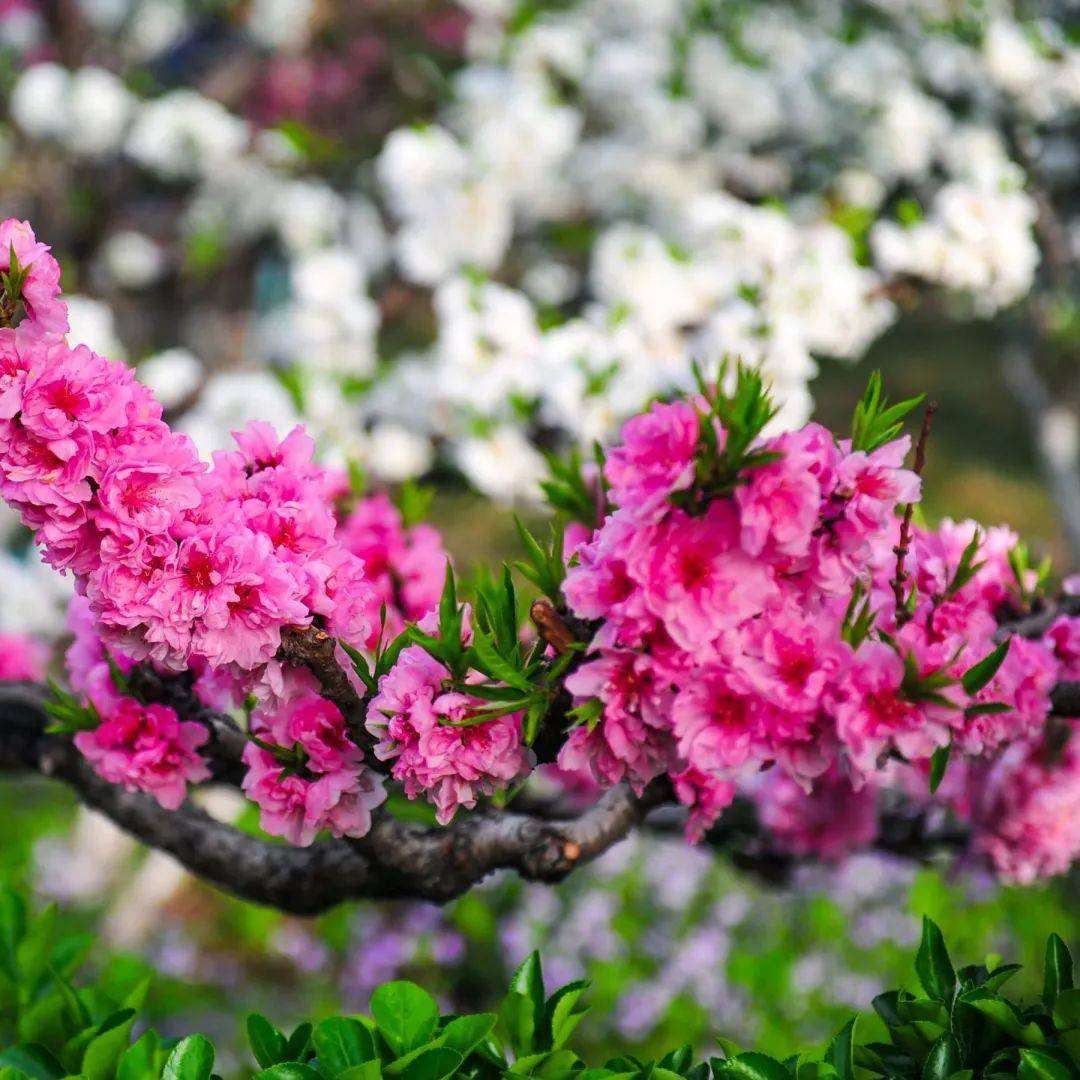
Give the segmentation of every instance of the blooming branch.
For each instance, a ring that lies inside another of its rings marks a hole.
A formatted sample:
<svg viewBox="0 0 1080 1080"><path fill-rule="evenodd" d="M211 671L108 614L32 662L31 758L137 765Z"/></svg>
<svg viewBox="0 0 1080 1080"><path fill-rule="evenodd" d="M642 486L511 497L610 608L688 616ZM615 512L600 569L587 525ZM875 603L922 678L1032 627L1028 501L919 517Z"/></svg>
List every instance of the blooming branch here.
<svg viewBox="0 0 1080 1080"><path fill-rule="evenodd" d="M625 424L621 442L588 468L577 459L556 468L548 493L562 512L545 543L518 526L527 560L514 566L541 595L529 608L538 636L523 632L514 572L480 573L462 592L435 530L409 523L384 495L357 497L340 476L314 462L312 442L299 427L281 440L267 424L253 423L208 464L163 421L160 405L125 367L66 343L56 264L26 223L5 222L0 231L10 242L3 287L24 314L0 334L0 495L20 512L48 563L75 578L67 680L29 724L23 688L8 764L59 776L130 829L215 880L249 895L281 897L257 879L223 879L232 847L279 882L313 863L234 835L190 809L189 790L214 779L236 785L259 807L261 829L340 864L351 851L363 864L342 870L350 894L450 897L500 866L551 881L611 845L661 801L682 804L688 840L731 838L742 857L835 857L882 839L890 806L913 818L947 815L1004 879L1023 881L1064 871L1080 851L1080 746L1056 715L1076 711L1080 623L1069 604L1040 622L1049 572L1010 531L945 520L936 529L915 524L930 412L910 471L903 423L919 399L889 405L876 375L856 410L849 438L816 425L768 436L776 410L759 372L724 365L689 395L658 404ZM513 803L540 766L556 764L556 783L594 802L572 819L519 813ZM407 825L386 808L391 792L429 803L442 831ZM734 807L753 806L754 831L746 832ZM301 895L340 896L311 884Z"/></svg>

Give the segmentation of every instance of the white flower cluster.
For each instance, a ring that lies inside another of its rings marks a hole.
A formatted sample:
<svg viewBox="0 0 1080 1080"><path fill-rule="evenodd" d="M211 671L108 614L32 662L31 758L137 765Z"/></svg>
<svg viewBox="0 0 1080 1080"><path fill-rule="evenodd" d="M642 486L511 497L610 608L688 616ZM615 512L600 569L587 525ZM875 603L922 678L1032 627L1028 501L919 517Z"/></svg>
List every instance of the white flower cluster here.
<svg viewBox="0 0 1080 1080"><path fill-rule="evenodd" d="M782 407L778 426L800 424L813 409L809 386L821 357L857 360L896 316L890 296L897 280L923 282L965 296L975 314L989 315L1030 292L1041 255L1032 233L1037 210L1015 151L1017 128L1033 133L1075 173L1077 151L1068 134L1080 111L1080 52L1052 19L1021 19L1006 0L958 6L946 0L748 4L732 0L585 0L534 9L504 0L458 0L470 16L465 56L438 117L390 132L374 160L362 163L352 188L320 179L318 165L282 130L262 129L185 86L143 101L104 68L29 67L15 85L9 111L22 136L58 143L81 160L118 155L170 185L189 187L183 221L187 238L226 248L273 241L254 278L253 313L239 372L202 373L189 426L210 447L249 409L285 422L299 407L331 457L392 481L424 472L439 452L480 489L500 499L533 494L544 467L539 447L604 439L652 397L689 384L693 362L735 356L764 370ZM124 56L144 58L181 40L183 27L167 0L80 0L92 24L120 35ZM318 5L263 0L247 7L247 32L260 50L293 56L307 47ZM158 241L127 227L106 236L98 262L122 289L140 289L162 279L169 256ZM403 295L429 307L434 321L402 343L380 325ZM286 388L266 367L288 372ZM190 363L175 378L192 380Z"/></svg>

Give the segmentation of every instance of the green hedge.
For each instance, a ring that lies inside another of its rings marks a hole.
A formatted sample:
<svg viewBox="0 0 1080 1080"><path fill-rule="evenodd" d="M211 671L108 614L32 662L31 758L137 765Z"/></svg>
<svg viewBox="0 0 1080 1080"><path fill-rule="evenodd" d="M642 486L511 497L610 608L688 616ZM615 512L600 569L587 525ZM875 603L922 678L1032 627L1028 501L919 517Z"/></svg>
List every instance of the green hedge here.
<svg viewBox="0 0 1080 1080"><path fill-rule="evenodd" d="M779 1060L718 1037L716 1055L698 1061L690 1044L678 1047L657 1060L646 1061L627 1055L589 1066L571 1048L572 1037L586 1010L587 982L577 981L546 995L539 956L531 954L514 975L498 1013L443 1016L430 994L410 982L385 983L371 995L370 1015L327 1018L285 1034L259 1013L246 1018L253 1073L258 1080L433 1080L532 1077L549 1080L865 1080L882 1077L904 1080L1080 1080L1080 989L1074 988L1073 961L1063 940L1052 934L1048 942L1041 1000L1025 1003L1012 1000L1003 990L1020 968L995 957L955 970L938 927L926 918L914 968L921 995L900 989L881 994L872 1002L873 1012L850 1020L822 1051ZM201 1034L166 1040L139 1022L150 980L140 966L112 966L87 985L74 984L93 938L63 933L55 906L32 915L18 893L0 890L0 1080L211 1080L214 1076L215 1046Z"/></svg>

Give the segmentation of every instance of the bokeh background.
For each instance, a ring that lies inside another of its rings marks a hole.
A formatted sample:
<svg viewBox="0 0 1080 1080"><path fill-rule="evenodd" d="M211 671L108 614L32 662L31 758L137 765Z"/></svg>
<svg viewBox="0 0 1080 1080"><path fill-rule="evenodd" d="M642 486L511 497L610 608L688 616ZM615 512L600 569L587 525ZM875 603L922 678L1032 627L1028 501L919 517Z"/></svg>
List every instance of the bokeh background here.
<svg viewBox="0 0 1080 1080"><path fill-rule="evenodd" d="M463 328L446 314L450 277L527 292L535 325L558 328L600 298L609 320L622 299L582 284L602 229L623 218L658 230L690 196L668 176L632 198L597 165L602 131L625 136L631 121L601 102L652 78L662 99L700 103L701 146L665 145L666 111L638 141L626 173L714 164L701 181L760 209L780 205L799 229L821 218L846 237L842 266L825 260L817 271L876 275L863 290L900 284L885 315L843 359L799 345L795 377L763 344L762 365L803 394L807 361L820 369L809 382L815 417L841 430L874 367L895 397L924 393L939 403L926 472L925 514L1010 524L1064 569L1071 559L1058 496L1045 482L1047 439L1067 467L1075 456L1076 347L1069 335L1077 293L1031 273L1011 295L979 307L939 280L924 288L858 251L872 219L891 219L914 201L927 216L949 172L928 150L922 166L897 165L911 147L946 142L975 116L999 133L996 93L1044 138L1047 156L1073 147L1050 180L1075 166L1076 70L1069 5L780 3L773 39L750 36L751 3L452 3L433 0L0 0L0 213L27 218L61 261L75 339L136 365L167 401L171 417L210 450L248 417L308 421L326 454L378 486L417 477L435 488L430 515L462 568L517 554L512 514L543 516L531 494L538 450L601 435L590 410L556 421L521 396L501 367L453 367L446 350L463 334L512 366L517 314L490 314L507 298L482 295L488 329ZM486 1009L525 953L543 946L551 980L588 976L597 1016L580 1030L596 1049L730 1038L783 1055L824 1037L883 987L909 980L919 912L932 915L967 961L995 951L1034 965L1050 926L1080 945L1079 883L1068 878L1023 890L1000 888L976 867L904 864L869 855L803 869L783 883L759 881L672 837L633 838L556 889L497 877L451 906L355 904L313 921L291 919L232 900L189 879L164 856L146 853L51 785L0 782L0 880L64 902L106 947L161 971L150 1005L165 1032L200 1028L235 1047L247 1007L288 1026L302 1016L363 1008L374 984L400 975L417 979L452 1007ZM389 137L441 123L453 129L461 147L487 133L516 171L514 242L499 237L504 206L485 203L486 163L465 184L445 162L405 144L397 170L457 193L420 211L387 181ZM768 78L798 97L787 76L802 41L823 66L846 60L859 116L848 147L759 116ZM65 592L33 566L20 531L5 518L0 627L64 635L57 617ZM1040 289L1056 301L1057 332L1031 350L1056 411L1040 428L1001 376L1002 345L1035 317L1024 306ZM448 368L468 393L504 379L502 398L485 414L440 391ZM1071 67L1050 106L1031 100L1047 73L1018 77L1031 60ZM549 145L568 108L593 157L577 160ZM703 76L689 64L690 91L673 80L705 37L722 43ZM543 95L513 82L529 65L527 42L547 64ZM836 191L868 176L880 186L871 206L835 200ZM959 90L916 60L926 42L936 47L931 67L955 61ZM688 345L677 311L657 334L674 353ZM544 208L553 185L572 177L579 202ZM754 40L780 40L792 39L790 54L754 53ZM626 46L598 76L606 34ZM888 111L905 93L913 100L907 120ZM885 125L873 158L859 139ZM649 66L657 40L666 43L659 75ZM956 127L934 128L929 101ZM491 108L502 93L515 126ZM672 264L697 260L669 243ZM645 332L629 352L658 348ZM403 251L403 220L419 230ZM796 163L772 181L776 161ZM704 92L717 79L719 106Z"/></svg>

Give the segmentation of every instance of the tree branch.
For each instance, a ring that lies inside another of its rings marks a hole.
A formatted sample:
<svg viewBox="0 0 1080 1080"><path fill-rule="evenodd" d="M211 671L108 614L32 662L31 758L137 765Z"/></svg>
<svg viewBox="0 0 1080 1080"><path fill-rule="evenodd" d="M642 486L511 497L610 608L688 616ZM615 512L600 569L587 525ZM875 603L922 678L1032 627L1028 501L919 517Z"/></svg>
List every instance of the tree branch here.
<svg viewBox="0 0 1080 1080"><path fill-rule="evenodd" d="M353 685L337 657L338 647L336 640L324 631L315 627L295 627L284 630L277 658L283 662L308 669L318 682L321 695L336 705L345 719L351 737L366 753L374 747L376 740L365 728L366 702Z"/></svg>
<svg viewBox="0 0 1080 1080"><path fill-rule="evenodd" d="M643 823L652 810L667 807L648 826L673 830L680 822L668 782L658 779L638 798L622 785L609 790L590 808L573 817L558 805L521 800L522 809L480 811L462 817L446 828L430 828L381 814L366 837L354 840L324 840L303 849L267 841L215 820L189 801L177 811L163 810L151 796L127 791L100 778L66 736L46 735L48 691L35 683L0 682L0 775L38 774L65 782L81 800L148 845L170 854L195 875L241 898L297 914L316 914L348 900L394 898L445 902L463 894L495 870L509 869L529 880L555 882L603 853ZM174 680L140 668L132 673L133 689L144 698L170 704L187 717L206 723L215 737L204 749L215 762L218 777L238 783L244 738L230 718L204 709L182 677ZM727 852L735 865L772 881L784 881L796 862L735 805L709 834L708 843ZM936 851L961 845L964 837L928 828L926 821L899 808L884 813L876 848L908 858L927 859ZM1053 690L1053 712L1062 717L1080 717L1080 682L1062 682ZM1061 608L1012 623L1007 629L1037 636ZM1071 611L1075 602L1067 597L1063 605Z"/></svg>
<svg viewBox="0 0 1080 1080"><path fill-rule="evenodd" d="M21 774L33 772L63 781L87 804L145 843L170 854L194 874L242 898L298 914L315 914L344 901L362 898L408 898L444 902L463 894L494 870L512 869L528 880L557 881L623 839L668 792L662 783L639 799L624 787L613 788L579 817L554 820L512 812L479 812L462 818L445 828L429 828L382 815L368 835L358 840L326 840L303 848L271 843L217 821L189 802L176 811L165 810L146 794L129 792L98 777L67 737L45 735L47 691L32 683L1 683L0 688L0 773Z"/></svg>
<svg viewBox="0 0 1080 1080"><path fill-rule="evenodd" d="M1052 428L1056 411L1049 390L1039 374L1033 358L1033 347L1027 342L1017 339L1003 349L1000 359L1004 380L1024 412L1043 473L1052 491L1070 553L1074 561L1080 562L1080 469L1077 462L1076 447ZM1065 422L1075 421L1071 414L1060 414L1069 418Z"/></svg>

